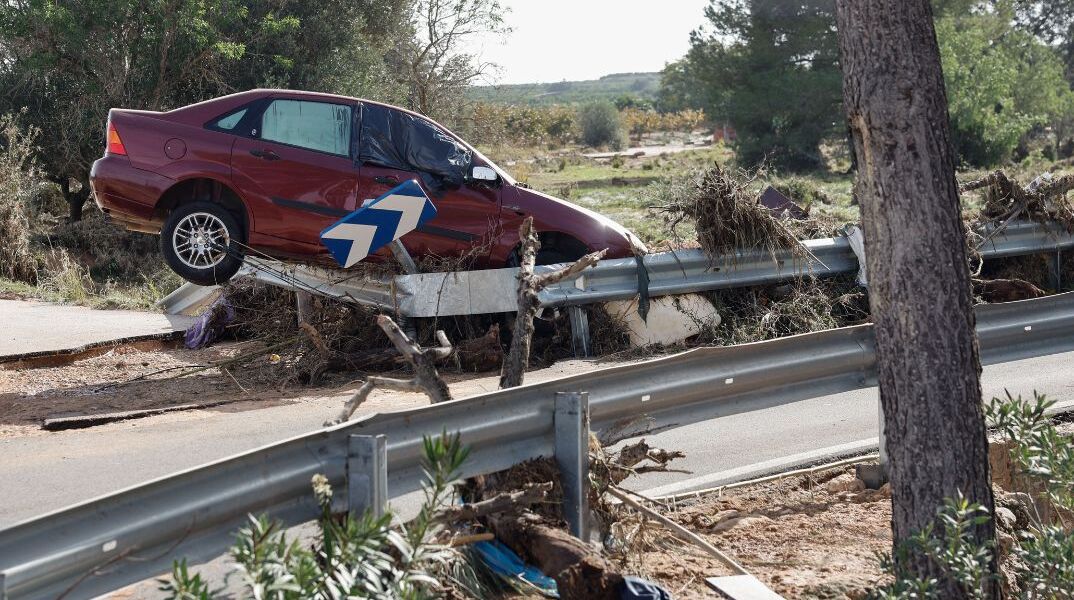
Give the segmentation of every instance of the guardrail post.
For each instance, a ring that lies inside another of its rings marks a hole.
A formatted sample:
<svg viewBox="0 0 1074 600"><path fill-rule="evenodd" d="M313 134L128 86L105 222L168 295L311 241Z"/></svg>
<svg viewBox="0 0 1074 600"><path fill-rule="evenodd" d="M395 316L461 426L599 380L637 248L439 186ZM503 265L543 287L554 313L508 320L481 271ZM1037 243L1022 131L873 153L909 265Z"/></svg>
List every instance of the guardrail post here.
<svg viewBox="0 0 1074 600"><path fill-rule="evenodd" d="M589 408L588 393L584 392L556 393L554 416L554 446L555 456L560 472L560 479L563 490L563 513L572 535L584 540L587 536L588 497L589 479L588 475L589 465L588 447L589 443Z"/></svg>
<svg viewBox="0 0 1074 600"><path fill-rule="evenodd" d="M882 403L878 399L878 429L879 465L863 464L855 466L856 476L863 481L868 489L878 489L888 482L888 458L886 446L885 420Z"/></svg>
<svg viewBox="0 0 1074 600"><path fill-rule="evenodd" d="M1062 284L1062 267L1061 250L1057 249L1054 255L1048 255L1047 259L1048 271L1048 285L1056 294L1060 291Z"/></svg>
<svg viewBox="0 0 1074 600"><path fill-rule="evenodd" d="M348 503L348 511L352 517L358 518L369 508L377 516L383 515L387 508L387 468L386 435L350 435L348 441L347 477Z"/></svg>
<svg viewBox="0 0 1074 600"><path fill-rule="evenodd" d="M569 316L572 338L572 345L575 357L581 358L590 356L589 345L590 347L590 336L588 315L583 306L575 305L567 307L567 311Z"/></svg>

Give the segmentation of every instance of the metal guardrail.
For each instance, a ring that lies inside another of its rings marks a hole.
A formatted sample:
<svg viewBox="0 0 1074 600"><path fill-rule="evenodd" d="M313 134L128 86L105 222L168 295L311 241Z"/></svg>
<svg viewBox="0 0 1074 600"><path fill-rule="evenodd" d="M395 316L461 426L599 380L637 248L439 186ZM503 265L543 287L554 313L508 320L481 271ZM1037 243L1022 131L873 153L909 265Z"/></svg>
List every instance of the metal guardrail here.
<svg viewBox="0 0 1074 600"><path fill-rule="evenodd" d="M554 455L556 444L557 395L587 392L593 429L601 430L624 419L648 414L659 425L680 425L875 385L876 357L871 324L731 347L695 349L678 355L394 413L376 414L354 422L303 435L55 512L0 531L0 599L53 598L70 589L69 598L92 597L167 570L173 558L207 559L224 551L249 514L266 514L289 526L314 519L320 514L309 488L311 476L325 473L336 490L347 491L351 435L386 435L389 496L394 497L420 488L422 435L457 430L472 452L462 471L465 477L501 470L528 459ZM982 362L989 364L1074 350L1074 292L1037 299L976 308ZM339 510L347 509L346 493L335 494Z"/></svg>
<svg viewBox="0 0 1074 600"><path fill-rule="evenodd" d="M292 287L398 312L401 316L426 317L507 312L516 311L515 280L517 269L493 269L476 271L401 275L385 280L362 279L341 271L290 265L257 259L247 259L248 266L240 275L285 287ZM763 251L741 252L714 262L697 248L649 255L643 259L649 278L648 292L652 296L689 293L772 283L809 274L824 277L857 271L858 262L846 238L839 237L803 241L812 258L798 260L786 251L775 256ZM549 307L587 304L631 298L638 293L637 261L630 258L604 260L575 277L548 287L540 295L542 304ZM1057 225L1044 226L1031 221L1012 224L989 240L980 252L985 259L1063 250L1074 247L1074 238ZM178 312L207 297L206 289L188 284L161 301L169 312ZM987 237L992 229L981 232Z"/></svg>

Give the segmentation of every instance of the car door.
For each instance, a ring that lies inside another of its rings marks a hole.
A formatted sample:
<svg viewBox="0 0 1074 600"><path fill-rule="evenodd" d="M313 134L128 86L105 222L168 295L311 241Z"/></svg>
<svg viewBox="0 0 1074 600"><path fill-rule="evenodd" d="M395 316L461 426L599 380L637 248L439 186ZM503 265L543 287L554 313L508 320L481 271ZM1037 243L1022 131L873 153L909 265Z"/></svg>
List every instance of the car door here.
<svg viewBox="0 0 1074 600"><path fill-rule="evenodd" d="M413 256L457 257L485 246L490 238L498 237L500 210L499 187L486 184L455 182L441 186L435 185L437 179L414 162L434 163L443 162L446 154L464 151L472 156L472 151L456 138L432 122L418 116L386 106L367 103L362 105L359 175L359 196L363 202L378 197L406 180L413 179L419 182L437 209L436 217L400 239ZM458 165L459 174L472 168L472 158ZM484 265L478 254L476 264Z"/></svg>
<svg viewBox="0 0 1074 600"><path fill-rule="evenodd" d="M355 106L347 103L279 97L271 100L265 107L258 127L247 137L238 137L232 151L232 179L244 195L256 197L259 210L254 216L254 226L259 233L313 245L309 251L319 250L319 233L357 206L358 172L353 157L352 141L354 137L353 117Z"/></svg>

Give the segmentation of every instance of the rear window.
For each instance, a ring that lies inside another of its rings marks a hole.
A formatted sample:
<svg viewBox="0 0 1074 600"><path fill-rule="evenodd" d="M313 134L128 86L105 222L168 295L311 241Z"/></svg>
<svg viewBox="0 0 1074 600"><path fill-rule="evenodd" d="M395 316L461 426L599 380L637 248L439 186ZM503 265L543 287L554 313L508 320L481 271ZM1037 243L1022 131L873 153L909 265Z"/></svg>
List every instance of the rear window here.
<svg viewBox="0 0 1074 600"><path fill-rule="evenodd" d="M206 124L209 129L228 132L234 132L249 112L249 107L244 107L230 112Z"/></svg>
<svg viewBox="0 0 1074 600"><path fill-rule="evenodd" d="M262 118L261 139L343 156L349 155L351 134L352 116L352 106L323 102L279 99L272 102L265 111Z"/></svg>
<svg viewBox="0 0 1074 600"><path fill-rule="evenodd" d="M246 114L248 109L245 108L224 117L215 122L215 126L220 129L227 130L233 130L239 123Z"/></svg>

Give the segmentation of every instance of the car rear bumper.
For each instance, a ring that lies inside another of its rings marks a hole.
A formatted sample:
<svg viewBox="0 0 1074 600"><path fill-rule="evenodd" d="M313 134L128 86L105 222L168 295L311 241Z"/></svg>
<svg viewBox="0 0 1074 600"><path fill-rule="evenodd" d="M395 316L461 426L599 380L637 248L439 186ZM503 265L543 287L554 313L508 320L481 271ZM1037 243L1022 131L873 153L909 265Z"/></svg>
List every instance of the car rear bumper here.
<svg viewBox="0 0 1074 600"><path fill-rule="evenodd" d="M93 163L90 173L90 183L94 200L99 208L115 221L132 230L155 232L159 230L163 215L155 214L155 207L158 200L165 191L175 184L175 180L152 172L132 167L127 156L106 155Z"/></svg>

